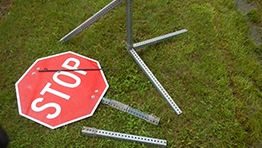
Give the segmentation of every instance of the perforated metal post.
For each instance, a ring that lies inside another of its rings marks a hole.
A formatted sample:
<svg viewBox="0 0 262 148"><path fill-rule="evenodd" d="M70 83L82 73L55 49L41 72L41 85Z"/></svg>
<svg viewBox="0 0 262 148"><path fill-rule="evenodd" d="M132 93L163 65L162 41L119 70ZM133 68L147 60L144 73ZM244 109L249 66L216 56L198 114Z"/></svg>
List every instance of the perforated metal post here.
<svg viewBox="0 0 262 148"><path fill-rule="evenodd" d="M167 141L162 139L152 138L143 136L139 136L135 135L122 133L110 131L104 130L100 130L95 128L87 127L84 126L82 129L82 134L85 135L93 137L97 136L99 137L103 137L112 138L120 140L136 142L159 146L167 146Z"/></svg>
<svg viewBox="0 0 262 148"><path fill-rule="evenodd" d="M187 30L185 29L183 29L181 30L167 34L154 38L150 39L137 43L136 42L133 46L133 48L137 50L137 49L142 48L146 46L152 45L166 40L171 38L177 35L187 32Z"/></svg>
<svg viewBox="0 0 262 148"><path fill-rule="evenodd" d="M160 120L160 118L159 118L154 115L145 113L129 106L125 104L115 100L110 99L103 97L102 101L101 102L110 106L117 109L130 114L137 117L142 119L146 121L155 125L158 125Z"/></svg>
<svg viewBox="0 0 262 148"><path fill-rule="evenodd" d="M117 6L122 2L125 0L114 0L111 2L95 14L80 25L66 35L62 38L61 37L60 42L65 42L67 41L74 36L92 24L103 16Z"/></svg>
<svg viewBox="0 0 262 148"><path fill-rule="evenodd" d="M130 49L132 50L128 50L130 54L136 62L144 72L152 83L162 96L168 103L171 107L178 115L182 113L182 111L180 109L172 99L165 89L163 87L161 84L153 74L147 66L136 52L134 49Z"/></svg>

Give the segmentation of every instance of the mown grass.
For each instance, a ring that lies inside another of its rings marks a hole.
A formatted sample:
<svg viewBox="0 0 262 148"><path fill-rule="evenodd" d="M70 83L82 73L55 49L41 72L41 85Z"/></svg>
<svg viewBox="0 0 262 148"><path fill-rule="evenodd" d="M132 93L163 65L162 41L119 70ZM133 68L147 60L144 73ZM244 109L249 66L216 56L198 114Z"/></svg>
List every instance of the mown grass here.
<svg viewBox="0 0 262 148"><path fill-rule="evenodd" d="M174 1L170 0L134 1L134 43L143 40L181 29L186 28L188 32L168 41L141 49L138 53L169 93L182 110L183 114L179 116L175 114L149 81L145 75L125 50L125 4L122 4L90 27L73 38L69 42L62 44L58 42L60 38L73 29L109 2L110 0L97 1L71 0L60 0L54 1L42 0L37 2L30 0L14 0L9 10L0 21L0 57L1 63L0 82L0 123L7 131L11 139L10 147L151 147L149 146L103 138L93 138L82 136L81 131L82 126L88 126L108 130L164 139L168 139L168 147L260 147L262 143L262 112L261 108L262 104L262 84L261 65L254 51L261 51L261 48L256 46L248 36L249 27L247 22L232 1L218 0L214 1L206 0ZM122 102L148 113L152 113L161 118L160 124L155 126L137 118L101 104L93 116L75 123L53 130L44 127L19 115L18 111L14 84L36 59L69 50L81 54L99 61L102 67L120 67L121 71L104 71L110 86L106 96Z"/></svg>

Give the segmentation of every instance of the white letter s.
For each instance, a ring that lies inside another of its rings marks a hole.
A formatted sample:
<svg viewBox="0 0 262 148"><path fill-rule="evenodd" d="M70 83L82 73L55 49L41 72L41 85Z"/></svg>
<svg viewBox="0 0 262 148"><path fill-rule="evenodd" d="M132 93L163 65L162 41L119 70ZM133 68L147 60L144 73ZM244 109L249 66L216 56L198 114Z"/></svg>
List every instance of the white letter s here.
<svg viewBox="0 0 262 148"><path fill-rule="evenodd" d="M40 112L50 107L52 107L56 109L56 112L52 114L48 114L46 117L47 119L51 119L55 118L61 113L61 109L60 105L59 105L56 103L48 103L40 107L37 107L36 104L43 101L44 98L38 98L34 100L31 105L32 110L36 112Z"/></svg>

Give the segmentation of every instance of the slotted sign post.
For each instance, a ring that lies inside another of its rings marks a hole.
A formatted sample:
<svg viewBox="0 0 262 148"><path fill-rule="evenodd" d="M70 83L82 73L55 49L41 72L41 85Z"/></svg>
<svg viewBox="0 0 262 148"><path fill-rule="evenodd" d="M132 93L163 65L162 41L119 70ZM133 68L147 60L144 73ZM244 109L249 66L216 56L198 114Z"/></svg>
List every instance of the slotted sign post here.
<svg viewBox="0 0 262 148"><path fill-rule="evenodd" d="M99 62L81 55L69 51L36 60L31 66L17 82L15 85L16 89L19 114L34 121L52 129L92 116L98 105L102 99L109 86L102 70L84 71L85 70L69 71L47 72L39 72L51 69L63 69L67 70L74 69L79 69L87 67L94 69L101 69Z"/></svg>

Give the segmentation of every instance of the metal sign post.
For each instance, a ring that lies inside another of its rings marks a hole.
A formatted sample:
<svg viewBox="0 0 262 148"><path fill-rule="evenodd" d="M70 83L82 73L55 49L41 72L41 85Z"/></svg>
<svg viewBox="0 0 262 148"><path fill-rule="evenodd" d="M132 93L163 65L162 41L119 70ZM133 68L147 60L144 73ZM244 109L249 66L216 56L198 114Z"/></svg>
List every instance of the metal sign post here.
<svg viewBox="0 0 262 148"><path fill-rule="evenodd" d="M152 124L157 125L159 124L160 118L159 118L152 114L148 114L136 109L125 104L115 100L110 99L103 97L104 98L100 101L103 103L121 111L125 112L142 119Z"/></svg>
<svg viewBox="0 0 262 148"><path fill-rule="evenodd" d="M187 30L185 29L154 38L150 39L137 43L133 44L132 33L132 24L133 4L133 0L126 0L126 25L127 37L126 35L127 43L127 47L126 47L128 52L135 61L140 67L147 76L151 82L159 92L162 96L168 103L171 107L178 115L182 113L182 112L164 88L140 57L135 50L143 47L161 42L177 35L187 32ZM65 42L87 27L89 26L104 15L121 3L124 0L113 0L112 2L107 5L87 20L72 31L62 38L61 37L60 42Z"/></svg>
<svg viewBox="0 0 262 148"><path fill-rule="evenodd" d="M135 135L123 133L110 131L97 129L96 128L88 127L84 126L82 129L82 134L85 135L93 137L97 136L100 137L112 138L120 140L127 141L135 142L147 144L158 146L163 146L163 147L167 146L167 140L154 138L142 136Z"/></svg>
<svg viewBox="0 0 262 148"><path fill-rule="evenodd" d="M103 16L117 6L122 2L125 0L114 0L111 2L95 14L84 22L69 33L62 38L61 37L60 42L65 42L67 41L74 36L92 24Z"/></svg>

